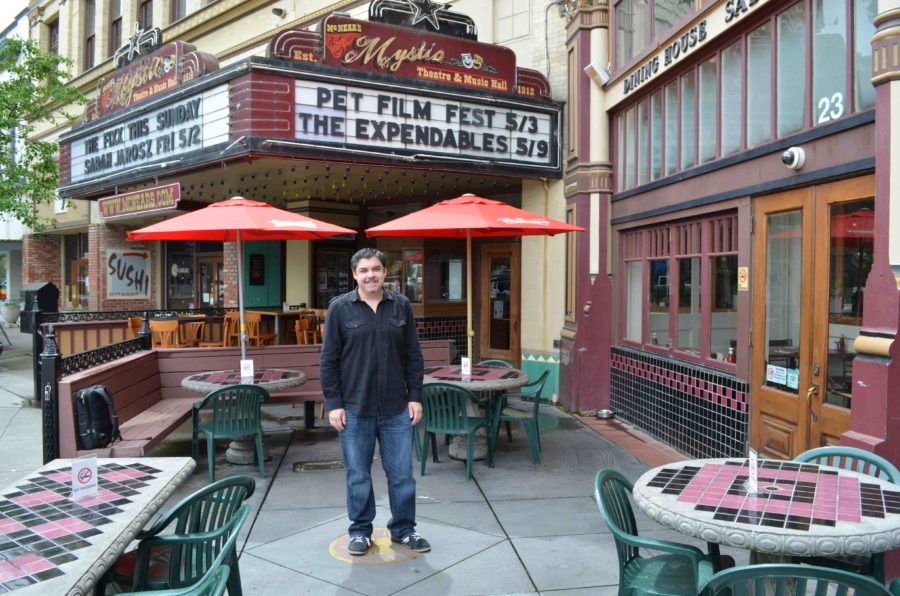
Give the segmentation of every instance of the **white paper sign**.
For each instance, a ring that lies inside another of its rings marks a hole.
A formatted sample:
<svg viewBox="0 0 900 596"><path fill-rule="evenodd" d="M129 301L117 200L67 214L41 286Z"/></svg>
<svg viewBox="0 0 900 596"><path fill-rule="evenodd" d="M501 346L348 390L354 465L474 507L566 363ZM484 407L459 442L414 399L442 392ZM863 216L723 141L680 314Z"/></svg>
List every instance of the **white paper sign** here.
<svg viewBox="0 0 900 596"><path fill-rule="evenodd" d="M461 373L463 376L467 376L471 375L471 359L467 357L461 357Z"/></svg>
<svg viewBox="0 0 900 596"><path fill-rule="evenodd" d="M71 482L72 486L71 497L74 500L79 500L84 498L96 496L98 492L97 459L96 455L91 455L73 460L71 471Z"/></svg>
<svg viewBox="0 0 900 596"><path fill-rule="evenodd" d="M240 360L240 366L241 382L245 384L253 383L254 377L254 367L253 362L250 358L246 360Z"/></svg>
<svg viewBox="0 0 900 596"><path fill-rule="evenodd" d="M750 448L748 457L749 473L747 484L747 490L751 493L758 493L758 455L756 451Z"/></svg>

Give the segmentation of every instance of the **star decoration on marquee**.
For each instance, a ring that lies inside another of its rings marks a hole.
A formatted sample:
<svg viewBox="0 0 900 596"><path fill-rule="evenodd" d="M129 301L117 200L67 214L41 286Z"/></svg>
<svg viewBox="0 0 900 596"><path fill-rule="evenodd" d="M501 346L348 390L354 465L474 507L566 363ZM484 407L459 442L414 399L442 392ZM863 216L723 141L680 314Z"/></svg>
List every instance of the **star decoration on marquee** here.
<svg viewBox="0 0 900 596"><path fill-rule="evenodd" d="M436 30L440 29L437 13L446 8L445 5L436 4L430 0L406 0L409 5L416 11L413 17L412 24L414 25L426 19Z"/></svg>

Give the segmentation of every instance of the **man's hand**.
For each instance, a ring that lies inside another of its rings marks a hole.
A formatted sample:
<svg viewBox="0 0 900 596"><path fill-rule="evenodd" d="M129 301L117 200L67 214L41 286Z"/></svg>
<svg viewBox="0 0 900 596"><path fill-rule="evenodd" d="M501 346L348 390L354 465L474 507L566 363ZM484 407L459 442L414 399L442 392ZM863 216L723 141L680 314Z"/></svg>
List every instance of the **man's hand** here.
<svg viewBox="0 0 900 596"><path fill-rule="evenodd" d="M411 423L414 427L421 420L422 416L422 404L418 402L408 402L408 409Z"/></svg>
<svg viewBox="0 0 900 596"><path fill-rule="evenodd" d="M330 410L328 414L329 420L330 425L334 428L339 432L343 431L346 423L345 409L342 408Z"/></svg>

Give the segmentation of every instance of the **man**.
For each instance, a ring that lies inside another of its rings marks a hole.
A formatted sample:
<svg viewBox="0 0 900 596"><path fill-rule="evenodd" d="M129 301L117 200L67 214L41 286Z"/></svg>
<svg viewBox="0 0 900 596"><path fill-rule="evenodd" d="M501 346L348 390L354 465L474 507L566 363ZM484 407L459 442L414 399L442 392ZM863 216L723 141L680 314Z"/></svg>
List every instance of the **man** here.
<svg viewBox="0 0 900 596"><path fill-rule="evenodd" d="M412 470L413 427L422 417L421 393L424 365L411 307L405 296L384 289L386 262L384 253L367 247L356 252L350 260L351 272L359 287L336 298L328 308L321 359L321 381L331 424L339 433L346 473L348 515L350 519L348 552L352 555L364 555L371 546L372 523L376 513L371 471L376 437L379 444L381 460L387 477L391 517L388 526L393 542L403 544L416 552L429 552L430 544L415 531L415 481Z"/></svg>

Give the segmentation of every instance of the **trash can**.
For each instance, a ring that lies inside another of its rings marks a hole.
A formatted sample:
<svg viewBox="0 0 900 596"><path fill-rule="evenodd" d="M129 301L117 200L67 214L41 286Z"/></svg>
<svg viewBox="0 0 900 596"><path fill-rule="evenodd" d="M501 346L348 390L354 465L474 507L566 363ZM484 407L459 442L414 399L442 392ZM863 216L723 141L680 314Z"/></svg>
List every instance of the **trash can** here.
<svg viewBox="0 0 900 596"><path fill-rule="evenodd" d="M33 333L32 324L34 311L48 312L58 312L59 290L55 285L50 282L37 282L28 284L22 287L22 296L24 300L24 308L20 318L20 331L24 333Z"/></svg>

